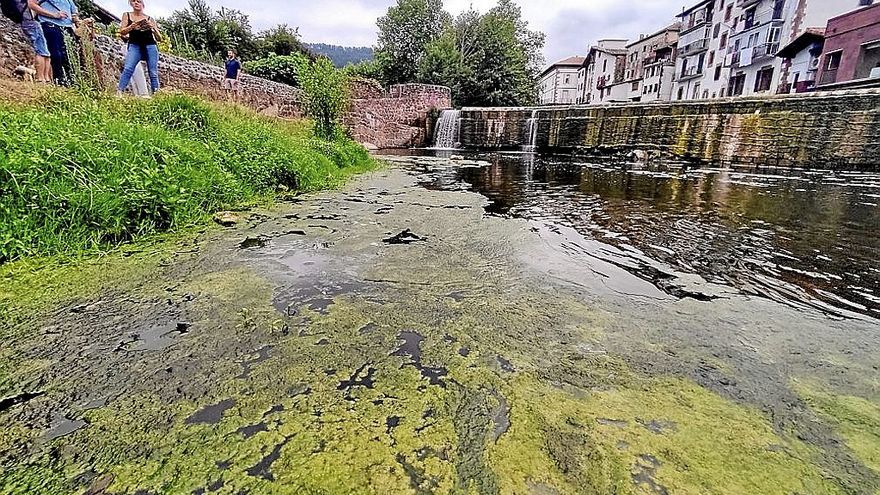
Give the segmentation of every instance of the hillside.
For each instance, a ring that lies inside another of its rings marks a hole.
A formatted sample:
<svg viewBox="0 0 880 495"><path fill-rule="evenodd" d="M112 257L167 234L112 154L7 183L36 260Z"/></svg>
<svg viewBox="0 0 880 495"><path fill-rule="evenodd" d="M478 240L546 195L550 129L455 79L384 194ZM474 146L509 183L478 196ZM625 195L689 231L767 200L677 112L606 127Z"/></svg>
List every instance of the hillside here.
<svg viewBox="0 0 880 495"><path fill-rule="evenodd" d="M373 59L374 56L372 47L348 47L319 43L305 44L310 50L316 54L325 56L331 59L336 66L341 68L347 65L354 64L364 61Z"/></svg>

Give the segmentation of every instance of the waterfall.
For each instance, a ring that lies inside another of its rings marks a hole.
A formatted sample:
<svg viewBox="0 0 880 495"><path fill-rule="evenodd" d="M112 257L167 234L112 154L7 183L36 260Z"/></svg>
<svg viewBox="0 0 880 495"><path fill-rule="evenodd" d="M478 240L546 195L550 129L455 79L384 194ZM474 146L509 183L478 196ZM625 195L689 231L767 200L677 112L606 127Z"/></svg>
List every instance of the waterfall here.
<svg viewBox="0 0 880 495"><path fill-rule="evenodd" d="M535 152L537 147L537 140L539 123L538 118L538 110L532 110L531 118L527 119L525 126L525 131L523 151L528 152Z"/></svg>
<svg viewBox="0 0 880 495"><path fill-rule="evenodd" d="M435 132L435 147L441 149L452 149L457 148L460 142L460 130L461 110L443 110L437 122Z"/></svg>

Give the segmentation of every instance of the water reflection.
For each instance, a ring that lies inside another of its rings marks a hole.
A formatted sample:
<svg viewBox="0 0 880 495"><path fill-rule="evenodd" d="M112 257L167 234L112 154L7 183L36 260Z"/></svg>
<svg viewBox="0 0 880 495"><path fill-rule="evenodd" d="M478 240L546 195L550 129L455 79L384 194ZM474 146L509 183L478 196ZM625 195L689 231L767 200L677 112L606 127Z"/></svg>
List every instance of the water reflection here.
<svg viewBox="0 0 880 495"><path fill-rule="evenodd" d="M710 281L734 286L746 293L769 297L788 304L813 306L834 314L833 307L880 317L880 188L880 176L865 173L784 171L760 174L733 170L712 169L659 171L642 169L635 166L575 162L570 159L524 155L479 155L490 163L483 167L438 167L423 170L427 187L461 189L462 182L492 200L488 212L557 223L577 229L582 235L618 246L631 246L679 270L699 274Z"/></svg>

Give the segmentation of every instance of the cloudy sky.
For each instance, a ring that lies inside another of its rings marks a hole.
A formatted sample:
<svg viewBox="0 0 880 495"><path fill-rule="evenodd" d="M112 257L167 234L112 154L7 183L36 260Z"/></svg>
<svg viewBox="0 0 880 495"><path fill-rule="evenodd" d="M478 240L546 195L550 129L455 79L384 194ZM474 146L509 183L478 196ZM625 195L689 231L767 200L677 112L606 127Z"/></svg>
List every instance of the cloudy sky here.
<svg viewBox="0 0 880 495"><path fill-rule="evenodd" d="M615 0L517 0L523 9L524 16L532 28L541 30L547 34L545 53L548 62L585 52L587 45L603 37L637 38L639 34L656 31L668 24L689 0L642 0L638 2ZM258 30L280 23L299 26L304 41L353 46L372 46L376 38L375 22L396 0L207 0L215 7L223 6L238 9L248 14L254 27ZM472 4L477 10L484 11L495 5L495 0L444 0L447 10L455 15ZM147 12L155 16L163 16L186 3L181 0L147 0ZM127 0L97 0L119 14L127 8Z"/></svg>

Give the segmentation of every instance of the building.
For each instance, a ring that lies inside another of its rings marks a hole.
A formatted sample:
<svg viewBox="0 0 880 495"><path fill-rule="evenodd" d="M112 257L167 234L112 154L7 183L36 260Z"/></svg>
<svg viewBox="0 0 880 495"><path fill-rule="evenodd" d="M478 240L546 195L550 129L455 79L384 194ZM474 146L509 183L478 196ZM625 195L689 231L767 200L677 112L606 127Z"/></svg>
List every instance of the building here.
<svg viewBox="0 0 880 495"><path fill-rule="evenodd" d="M541 74L539 86L539 101L541 105L551 105L572 104L576 102L578 94L578 73L585 58L574 56L560 61L550 66Z"/></svg>
<svg viewBox="0 0 880 495"><path fill-rule="evenodd" d="M680 28L678 46L678 59L675 79L674 100L689 100L702 98L702 87L704 75L707 69L707 60L711 35L711 29L714 13L715 0L702 0L697 4L685 10L677 16L680 20Z"/></svg>
<svg viewBox="0 0 880 495"><path fill-rule="evenodd" d="M740 0L714 0L711 30L708 42L708 48L702 80L699 89L700 93L699 98L706 99L724 97L728 95L728 88L730 69L726 62L729 48L730 38L740 11L738 5Z"/></svg>
<svg viewBox="0 0 880 495"><path fill-rule="evenodd" d="M811 91L816 85L821 56L823 52L825 40L825 27L821 28L808 28L791 42L780 50L776 55L782 59L782 66L787 68L787 82L781 84L779 93L801 93Z"/></svg>
<svg viewBox="0 0 880 495"><path fill-rule="evenodd" d="M729 59L730 71L729 94L734 96L782 92L790 87L793 77L789 64L783 65L783 60L775 56L780 49L796 39L811 26L822 25L830 18L853 9L856 0L736 0L741 12L734 24L734 31L730 38Z"/></svg>
<svg viewBox="0 0 880 495"><path fill-rule="evenodd" d="M880 4L866 6L829 20L825 30L824 52L819 67L817 89L825 90L843 86L880 86Z"/></svg>
<svg viewBox="0 0 880 495"><path fill-rule="evenodd" d="M637 102L670 101L673 89L672 84L675 71L675 63L680 27L680 23L675 23L649 36L643 36L640 40L627 45L627 54L623 81L617 83L624 87L612 89L612 94L626 92L628 101Z"/></svg>
<svg viewBox="0 0 880 495"><path fill-rule="evenodd" d="M579 99L576 103L595 104L627 101L627 94L618 83L624 79L627 53L626 46L628 40L613 39L599 40L597 45L591 47L578 72L578 83Z"/></svg>

